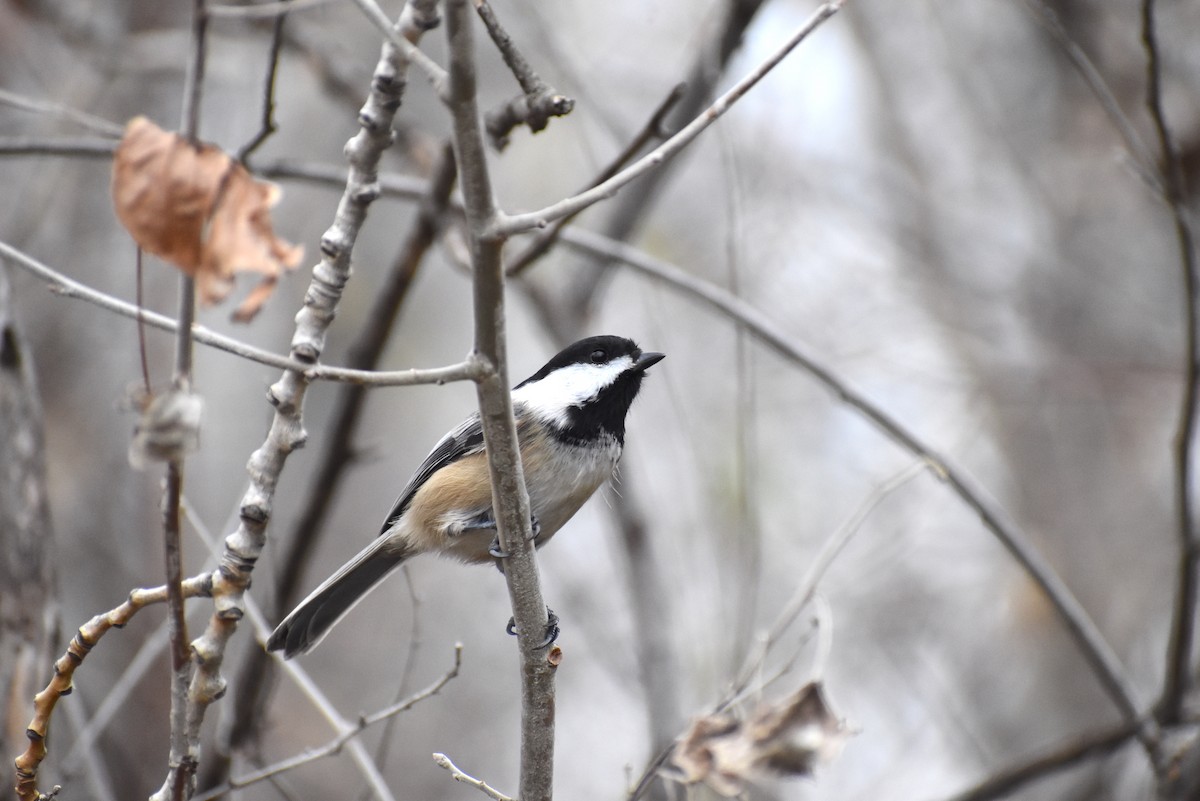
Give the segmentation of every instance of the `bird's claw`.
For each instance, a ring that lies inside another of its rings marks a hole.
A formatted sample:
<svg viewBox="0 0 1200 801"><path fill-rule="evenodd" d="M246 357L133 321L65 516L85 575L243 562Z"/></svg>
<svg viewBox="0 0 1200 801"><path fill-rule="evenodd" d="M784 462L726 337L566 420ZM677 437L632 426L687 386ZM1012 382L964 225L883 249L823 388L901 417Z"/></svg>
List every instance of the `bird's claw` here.
<svg viewBox="0 0 1200 801"><path fill-rule="evenodd" d="M494 558L499 559L505 559L509 557L510 553L502 548L498 533L493 539L488 548L488 554Z"/></svg>
<svg viewBox="0 0 1200 801"><path fill-rule="evenodd" d="M539 650L547 648L555 642L561 632L559 624L559 618L553 610L547 607L547 622L543 641L538 644L534 649ZM515 619L510 617L506 627L506 633L512 636L518 636L519 632L515 624Z"/></svg>
<svg viewBox="0 0 1200 801"><path fill-rule="evenodd" d="M498 532L488 547L488 554L496 559L507 559L511 554L502 547L499 538ZM541 526L536 515L531 515L530 519L532 536L531 539L535 540L540 536Z"/></svg>

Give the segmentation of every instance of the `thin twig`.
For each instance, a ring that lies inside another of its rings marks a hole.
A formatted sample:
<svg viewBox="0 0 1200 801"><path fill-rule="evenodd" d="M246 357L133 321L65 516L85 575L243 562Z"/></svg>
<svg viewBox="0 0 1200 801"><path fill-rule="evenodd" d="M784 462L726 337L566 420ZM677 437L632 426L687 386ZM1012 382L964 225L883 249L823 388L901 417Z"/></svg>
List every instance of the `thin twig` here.
<svg viewBox="0 0 1200 801"><path fill-rule="evenodd" d="M655 110L642 128L610 163L585 189L594 187L616 175L627 163L651 141L663 138L663 120L683 95L685 84L677 84ZM544 229L537 231L524 250L506 263L506 275L511 277L518 275L545 255L559 238L561 230L578 216L585 209L581 209L556 220Z"/></svg>
<svg viewBox="0 0 1200 801"><path fill-rule="evenodd" d="M97 116L57 103L36 98L30 98L0 87L0 104L27 111L54 116L69 121L93 132L119 138L122 133L122 126Z"/></svg>
<svg viewBox="0 0 1200 801"><path fill-rule="evenodd" d="M181 134L194 144L198 144L199 128L199 118L207 54L207 34L208 14L206 0L192 0L191 55L188 65L183 94L183 105L181 115Z"/></svg>
<svg viewBox="0 0 1200 801"><path fill-rule="evenodd" d="M1162 74L1154 15L1155 0L1141 0L1142 38L1147 60L1147 106L1153 121L1160 151L1159 172L1162 178L1163 195L1172 217L1178 247L1183 288L1185 339L1183 390L1173 447L1176 526L1180 544L1176 594L1166 660L1166 672L1162 694L1156 710L1157 719L1164 725L1174 725L1182 721L1184 701L1190 689L1198 599L1197 570L1200 565L1200 535L1197 531L1192 493L1194 482L1194 451L1197 423L1197 389L1200 377L1200 268L1197 264L1196 249L1188 215L1183 168L1162 102Z"/></svg>
<svg viewBox="0 0 1200 801"><path fill-rule="evenodd" d="M730 655L745 654L757 620L763 564L763 528L759 513L760 500L755 491L756 486L754 450L758 441L758 417L755 412L757 386L750 340L743 326L734 323L735 407L733 419L735 445L731 450L734 467L734 510L740 535L732 541L730 557L736 568L730 571L734 585L730 590L733 596L731 628L736 633L732 639ZM723 130L718 129L714 134L720 146L721 164L726 183L727 225L725 229L725 245L729 291L736 296L742 296L742 259L739 244L746 239L744 208L745 190L739 179L741 173L734 148Z"/></svg>
<svg viewBox="0 0 1200 801"><path fill-rule="evenodd" d="M323 186L339 186L345 183L344 169L333 165L281 160L274 162L260 165L255 174L274 180L286 179L304 181ZM429 192L429 181L413 176L390 173L377 175L381 194L412 200L419 200ZM455 209L461 211L461 202L452 204ZM0 153L3 152L3 140L0 140Z"/></svg>
<svg viewBox="0 0 1200 801"><path fill-rule="evenodd" d="M505 63L525 94L532 96L549 91L549 86L533 68L518 49L507 32L500 23L493 10L486 0L472 0L475 9Z"/></svg>
<svg viewBox="0 0 1200 801"><path fill-rule="evenodd" d="M115 138L79 137L57 137L53 138L35 137L2 137L0 141L0 156L48 156L85 158L112 157L118 146L119 140Z"/></svg>
<svg viewBox="0 0 1200 801"><path fill-rule="evenodd" d="M213 17L231 18L248 20L269 19L274 17L285 16L292 12L296 12L308 10L339 2L341 0L276 0L276 2L267 2L250 5L237 5L215 4L209 6L209 14Z"/></svg>
<svg viewBox="0 0 1200 801"><path fill-rule="evenodd" d="M660 769L665 765L675 748L675 741L665 745L646 766L638 780L633 786L627 796L626 801L639 801L650 788L653 781L659 774Z"/></svg>
<svg viewBox="0 0 1200 801"><path fill-rule="evenodd" d="M718 4L719 22L711 27L706 38L695 47L685 78L685 91L677 106L663 121L666 135L676 132L702 112L716 96L748 31L766 4L766 0L731 0ZM630 239L649 216L654 203L660 198L672 175L678 175L681 165L667 164L639 179L637 191L625 193L608 208L598 231L611 238L624 241ZM559 317L590 319L605 294L604 290L613 274L605 265L593 260L586 263L561 293Z"/></svg>
<svg viewBox="0 0 1200 801"><path fill-rule="evenodd" d="M726 696L715 710L721 711L737 701L749 686L752 678L759 673L770 651L813 598L819 583L835 559L878 506L894 492L932 466L923 460L906 468L873 489L841 526L825 540L817 554L810 562L791 599L780 611L770 629L760 640L756 649L748 653L741 669Z"/></svg>
<svg viewBox="0 0 1200 801"><path fill-rule="evenodd" d="M408 593L409 607L409 632L406 641L404 662L400 674L395 696L397 701L405 694L416 666L423 641L421 626L421 599L417 591L407 564L401 564L400 569L404 585ZM391 717L385 724L376 744L375 760L381 769L385 768L399 720Z"/></svg>
<svg viewBox="0 0 1200 801"><path fill-rule="evenodd" d="M972 788L951 797L948 801L990 801L1008 796L1030 783L1071 768L1085 761L1106 756L1137 736L1139 727L1136 723L1127 723L1114 729L1083 737L1024 763L1007 769L991 777Z"/></svg>
<svg viewBox="0 0 1200 801"><path fill-rule="evenodd" d="M250 156L277 130L275 119L275 88L278 69L284 38L284 30L287 14L286 10L275 17L273 28L271 45L268 58L268 68L265 81L261 123L259 130L255 137L238 151L237 160L245 164Z"/></svg>
<svg viewBox="0 0 1200 801"><path fill-rule="evenodd" d="M86 759L86 755L94 750L96 741L120 711L126 707L134 690L151 669L155 661L168 646L167 627L169 621L165 620L145 637L142 644L132 658L127 661L119 677L108 685L104 698L78 733L68 753L63 759L63 765L69 768L73 763ZM187 521L197 530L203 532L194 510L185 497L181 501L181 507ZM209 575L216 564L216 557L206 560L201 576ZM198 607L193 605L192 616L198 615Z"/></svg>
<svg viewBox="0 0 1200 801"><path fill-rule="evenodd" d="M575 101L554 89L536 72L516 47L510 35L504 30L490 5L484 0L473 0L477 13L505 62L521 87L523 94L506 102L498 110L485 114L485 127L494 147L502 151L509 142L512 129L524 123L534 133L544 129L552 117L564 116L573 110Z"/></svg>
<svg viewBox="0 0 1200 801"><path fill-rule="evenodd" d="M423 71L438 95L443 94L447 79L447 72L416 46L412 40L408 38L398 25L394 26L379 6L374 0L353 0L367 18L392 46L398 49L408 61Z"/></svg>
<svg viewBox="0 0 1200 801"><path fill-rule="evenodd" d="M137 308L137 328L139 357L143 380L143 387L147 403L153 391L148 362L145 331L144 306L144 280L143 271L144 261L142 248L138 245L135 256L135 304Z"/></svg>
<svg viewBox="0 0 1200 801"><path fill-rule="evenodd" d="M34 697L35 715L26 728L30 746L16 760L16 793L19 801L37 801L42 797L37 788L37 771L47 752L46 742L49 732L49 725L57 702L71 690L74 673L107 632L114 628L122 628L142 609L149 605L166 602L168 593L166 585L154 588L132 590L125 602L115 608L94 617L78 629L65 653L55 664L54 675L47 687ZM212 596L213 574L206 573L187 579L182 586L183 593L187 598Z"/></svg>
<svg viewBox="0 0 1200 801"><path fill-rule="evenodd" d="M322 365L310 365L248 344L213 331L195 323L192 327L193 339L197 342L261 364L299 373L308 381L336 381L375 387L437 384L476 379L484 368L477 360L472 359L456 364L438 368L391 371L373 371ZM65 297L81 299L133 320L141 318L149 327L171 332L178 330L178 323L173 319L157 313L139 309L137 305L125 302L75 281L0 240L0 257L45 280L55 292Z"/></svg>
<svg viewBox="0 0 1200 801"><path fill-rule="evenodd" d="M308 675L296 662L282 662L284 670L336 732L342 732L352 726L336 709L333 704ZM379 801L395 801L380 771L371 758L364 744L357 740L351 740L346 746L351 759L358 767L370 790ZM214 560L222 556L222 548L210 530L198 516L193 508L185 499L182 505L188 520L199 539L203 542ZM251 596L246 596L245 616L253 627L259 646L265 643L272 629L261 609ZM204 790L205 797L212 791Z"/></svg>
<svg viewBox="0 0 1200 801"><path fill-rule="evenodd" d="M184 573L181 534L180 504L183 492L184 470L183 448L167 462L163 509L164 557L168 598L168 631L171 659L170 723L168 769L162 788L151 797L153 801L184 801L193 794L199 752L199 730L189 728L189 691L193 670L182 587ZM191 52L183 92L184 99L181 117L181 135L194 145L198 143L200 110L203 93L207 52L207 0L192 0ZM185 395L192 391L193 348L192 329L195 313L195 281L190 275L179 275L178 314L173 380L173 391Z"/></svg>
<svg viewBox="0 0 1200 801"><path fill-rule="evenodd" d="M163 506L164 553L168 594L168 637L170 645L171 669L170 750L168 775L163 787L152 799L171 799L175 801L185 801L191 794L197 763L197 752L189 741L187 721L188 705L188 687L191 677L191 663L184 604L180 511L183 477L181 461L173 460L167 464L166 495Z"/></svg>
<svg viewBox="0 0 1200 801"><path fill-rule="evenodd" d="M1163 187L1158 178L1153 155L1120 105L1108 84L1086 52L1067 32L1057 14L1044 0L1024 0L1024 6L1041 26L1054 38L1080 75L1123 140L1131 161L1139 176L1157 193L1163 193Z"/></svg>
<svg viewBox="0 0 1200 801"><path fill-rule="evenodd" d="M443 753L433 753L433 759L436 764L449 772L454 780L467 784L479 790L495 801L515 801L517 800L505 795L492 787L482 780L478 779L467 774L460 769Z"/></svg>
<svg viewBox="0 0 1200 801"><path fill-rule="evenodd" d="M488 232L489 236L502 238L522 231L544 227L554 220L585 208L614 195L627 184L657 167L680 152L770 72L797 46L824 22L840 10L846 0L832 0L823 4L772 54L715 101L699 115L668 140L610 179L593 188L534 212L511 215L500 215Z"/></svg>
<svg viewBox="0 0 1200 801"><path fill-rule="evenodd" d="M460 673L463 645L459 643L455 645L453 666L433 683L403 700L383 708L369 715L360 716L354 723L342 721L337 735L322 745L231 780L221 787L216 787L196 796L192 801L205 801L268 779L285 772L337 753L367 728L410 709L418 703L435 695ZM286 663L285 668L290 667L292 663Z"/></svg>

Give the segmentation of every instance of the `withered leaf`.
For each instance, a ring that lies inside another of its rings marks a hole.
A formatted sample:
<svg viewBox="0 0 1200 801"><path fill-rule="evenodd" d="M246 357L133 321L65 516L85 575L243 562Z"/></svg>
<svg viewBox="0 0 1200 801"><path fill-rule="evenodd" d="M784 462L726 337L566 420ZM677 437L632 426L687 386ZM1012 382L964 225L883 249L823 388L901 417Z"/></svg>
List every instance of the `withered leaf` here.
<svg viewBox="0 0 1200 801"><path fill-rule="evenodd" d="M723 797L734 797L744 792L747 783L762 775L807 776L812 774L817 764L835 758L847 736L846 726L831 710L826 701L820 684L813 681L782 702L762 705L749 719L743 721L725 712L696 719L676 745L670 762L684 784L704 782Z"/></svg>
<svg viewBox="0 0 1200 801"><path fill-rule="evenodd" d="M271 293L282 271L295 268L303 257L303 249L273 235L269 209L279 200L279 189L273 185L255 180L247 170L218 148L209 144L193 144L177 134L164 131L143 116L130 121L114 158L112 185L114 206L119 220L141 248L171 263L196 280L197 293L202 303L213 304L223 300L233 288L236 272L255 272L264 276L234 313L234 318L243 322L253 317Z"/></svg>

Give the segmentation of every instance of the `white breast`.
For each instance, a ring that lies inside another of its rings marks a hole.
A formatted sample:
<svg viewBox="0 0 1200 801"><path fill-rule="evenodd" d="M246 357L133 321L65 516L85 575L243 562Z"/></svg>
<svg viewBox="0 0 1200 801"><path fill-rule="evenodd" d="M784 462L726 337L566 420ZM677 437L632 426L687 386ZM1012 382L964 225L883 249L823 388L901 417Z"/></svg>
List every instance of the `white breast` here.
<svg viewBox="0 0 1200 801"><path fill-rule="evenodd" d="M551 437L546 437L546 447L535 451L545 456L538 460L526 458L525 477L532 510L541 527L537 545L542 545L567 522L599 487L614 473L622 448L615 438L607 437L598 442L587 445L565 444Z"/></svg>

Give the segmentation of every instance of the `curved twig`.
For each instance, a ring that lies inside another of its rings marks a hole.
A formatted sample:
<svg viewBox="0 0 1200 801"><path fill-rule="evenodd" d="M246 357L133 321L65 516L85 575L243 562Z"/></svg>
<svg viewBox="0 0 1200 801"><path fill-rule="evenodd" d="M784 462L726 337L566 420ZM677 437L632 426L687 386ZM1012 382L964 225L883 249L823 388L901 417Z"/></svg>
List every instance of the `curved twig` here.
<svg viewBox="0 0 1200 801"><path fill-rule="evenodd" d="M557 219L575 213L615 194L626 185L679 153L779 64L797 46L824 22L841 8L846 0L832 0L823 4L771 55L717 99L693 120L666 141L622 171L595 187L536 211L512 215L498 215L488 234L494 237L504 237L527 230L542 228Z"/></svg>

